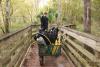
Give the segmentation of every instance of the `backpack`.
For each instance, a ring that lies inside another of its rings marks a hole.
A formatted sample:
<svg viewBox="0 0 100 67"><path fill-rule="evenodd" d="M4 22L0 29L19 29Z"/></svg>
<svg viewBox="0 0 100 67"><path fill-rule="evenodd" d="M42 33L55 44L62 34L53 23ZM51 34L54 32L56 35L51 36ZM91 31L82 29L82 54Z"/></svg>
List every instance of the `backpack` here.
<svg viewBox="0 0 100 67"><path fill-rule="evenodd" d="M57 28L54 27L50 29L52 30L49 31L49 35L50 41L54 43L57 38L58 34L58 32Z"/></svg>

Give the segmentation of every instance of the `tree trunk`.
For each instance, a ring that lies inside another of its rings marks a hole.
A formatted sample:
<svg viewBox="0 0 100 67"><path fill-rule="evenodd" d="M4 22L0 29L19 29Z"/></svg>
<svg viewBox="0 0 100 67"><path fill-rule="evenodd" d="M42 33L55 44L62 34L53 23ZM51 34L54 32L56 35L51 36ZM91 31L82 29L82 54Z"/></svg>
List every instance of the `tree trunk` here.
<svg viewBox="0 0 100 67"><path fill-rule="evenodd" d="M84 0L84 31L88 33L91 33L91 0Z"/></svg>
<svg viewBox="0 0 100 67"><path fill-rule="evenodd" d="M91 33L91 0L84 0L84 32L89 33ZM94 53L94 52L90 47L86 46L84 46L84 48L91 52L93 55Z"/></svg>
<svg viewBox="0 0 100 67"><path fill-rule="evenodd" d="M6 4L5 15L5 19L4 23L5 29L5 33L9 33L10 32L9 29L10 17L10 0L6 0Z"/></svg>
<svg viewBox="0 0 100 67"><path fill-rule="evenodd" d="M62 23L62 18L61 17L62 11L61 0L58 0L58 16L57 20L58 24L57 22L58 26Z"/></svg>
<svg viewBox="0 0 100 67"><path fill-rule="evenodd" d="M3 0L0 0L0 5L2 1Z"/></svg>

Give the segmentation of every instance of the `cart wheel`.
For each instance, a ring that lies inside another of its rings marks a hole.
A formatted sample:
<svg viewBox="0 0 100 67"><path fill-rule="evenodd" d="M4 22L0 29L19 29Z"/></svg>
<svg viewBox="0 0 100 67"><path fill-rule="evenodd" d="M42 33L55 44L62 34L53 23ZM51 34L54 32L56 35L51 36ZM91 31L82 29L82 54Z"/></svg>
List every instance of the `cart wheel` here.
<svg viewBox="0 0 100 67"><path fill-rule="evenodd" d="M44 56L40 56L40 65L44 65Z"/></svg>

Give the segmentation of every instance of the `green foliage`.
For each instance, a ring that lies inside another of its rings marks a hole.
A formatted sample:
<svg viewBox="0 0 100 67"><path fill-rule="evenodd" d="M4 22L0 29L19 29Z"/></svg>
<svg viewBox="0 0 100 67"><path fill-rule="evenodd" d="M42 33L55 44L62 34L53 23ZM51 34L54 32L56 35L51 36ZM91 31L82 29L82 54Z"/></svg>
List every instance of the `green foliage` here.
<svg viewBox="0 0 100 67"><path fill-rule="evenodd" d="M100 36L100 0L92 0L91 4L92 3L91 9L92 11L92 34L97 35L95 36Z"/></svg>
<svg viewBox="0 0 100 67"><path fill-rule="evenodd" d="M57 15L56 11L54 9L50 8L48 14L49 22L55 22L57 17L56 15Z"/></svg>
<svg viewBox="0 0 100 67"><path fill-rule="evenodd" d="M100 0L93 0L92 3L92 16L93 18L92 19L99 21L100 21Z"/></svg>
<svg viewBox="0 0 100 67"><path fill-rule="evenodd" d="M49 5L44 7L43 9L38 9L36 5L37 0L11 0L10 16L10 27L13 28L17 29L18 27L18 30L21 26L24 27L22 26L27 25L34 21L38 22L39 24L41 14L46 11L48 12L48 16L50 24L51 23L55 23L57 21L58 13L58 0L50 0L49 4L48 2ZM77 29L82 31L83 29L83 21L84 13L84 9L83 4L84 6L83 0L61 0L61 16L63 24L67 24L72 23L77 25ZM92 13L92 33L95 34L98 32L99 35L100 30L99 32L100 28L100 0L91 0L92 7L91 5ZM3 23L5 18L4 19L5 11L5 1L7 0L2 0L2 2L0 8L1 8L0 13L0 27L4 28L3 27Z"/></svg>
<svg viewBox="0 0 100 67"><path fill-rule="evenodd" d="M10 30L11 30L15 28L15 29L19 29L20 26L21 28L25 26L23 25L28 25L29 24L35 20L36 15L38 12L36 14L36 10L35 5L36 0L32 0L33 3L30 3L31 0L10 0L10 23L9 21L10 26ZM4 30L5 13L6 3L5 5L6 0L2 0L0 7L1 11L0 9L0 28L1 26ZM1 30L0 33L2 32Z"/></svg>
<svg viewBox="0 0 100 67"><path fill-rule="evenodd" d="M62 19L62 22L65 22L62 24L67 24L72 23L77 25L77 29L81 31L83 31L83 24L84 10L84 5L83 0L61 0L62 12L62 17L61 15ZM98 35L100 36L100 0L91 0L92 7L91 5L92 12L91 10L92 14L92 19L91 17L92 23L92 34L99 36ZM50 19L52 22L52 18L55 19L54 16L54 14L55 12L55 15L57 15L58 9L58 0L54 0L52 1L53 3L51 7L53 8L48 10L52 10L49 12L51 12L55 11L52 15L52 13L50 13Z"/></svg>

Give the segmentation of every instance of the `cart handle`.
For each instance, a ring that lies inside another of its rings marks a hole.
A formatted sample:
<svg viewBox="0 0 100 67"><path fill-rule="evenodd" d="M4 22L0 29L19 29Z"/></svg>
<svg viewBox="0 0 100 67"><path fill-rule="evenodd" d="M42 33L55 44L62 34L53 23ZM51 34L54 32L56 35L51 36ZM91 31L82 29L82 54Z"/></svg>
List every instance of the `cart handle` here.
<svg viewBox="0 0 100 67"><path fill-rule="evenodd" d="M42 34L38 33L39 34L43 36L48 40L50 44L52 44L49 38L46 36Z"/></svg>

